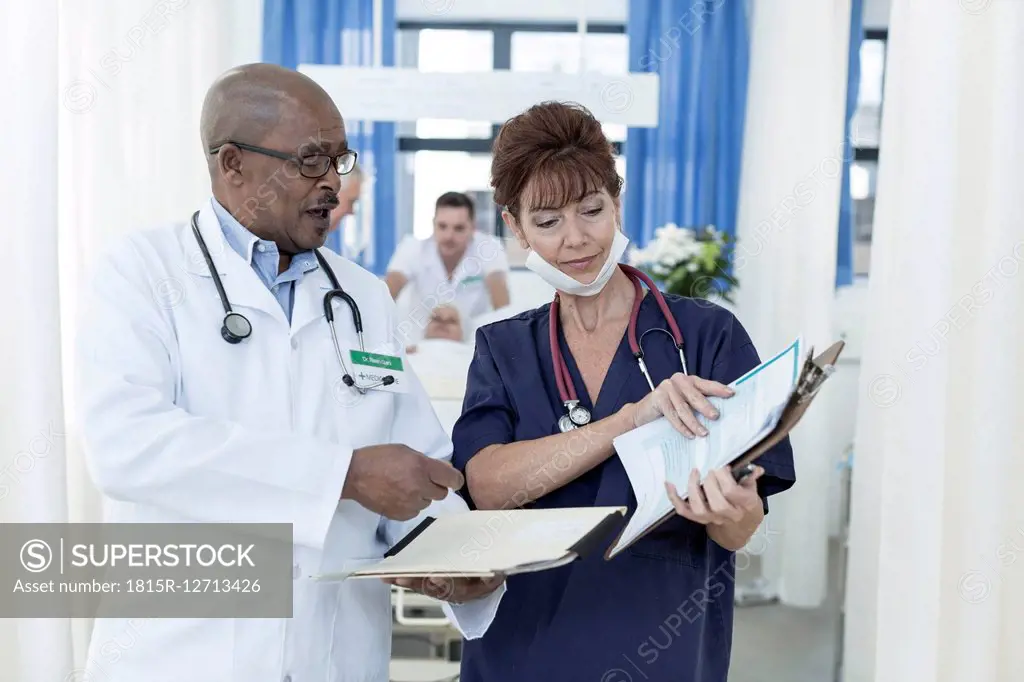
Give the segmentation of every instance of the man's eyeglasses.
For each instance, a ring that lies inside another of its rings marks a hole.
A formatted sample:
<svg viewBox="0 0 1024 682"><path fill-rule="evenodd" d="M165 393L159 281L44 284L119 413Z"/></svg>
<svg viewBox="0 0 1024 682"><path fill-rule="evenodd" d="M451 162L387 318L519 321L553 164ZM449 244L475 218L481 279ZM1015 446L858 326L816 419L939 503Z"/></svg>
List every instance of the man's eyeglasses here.
<svg viewBox="0 0 1024 682"><path fill-rule="evenodd" d="M228 140L210 149L210 154L217 154L223 146L230 144L244 150L280 159L295 162L298 166L302 176L312 179L323 177L333 166L340 175L345 175L353 171L357 158L357 152L350 150L346 150L337 155L316 153L300 157L295 155L234 141Z"/></svg>

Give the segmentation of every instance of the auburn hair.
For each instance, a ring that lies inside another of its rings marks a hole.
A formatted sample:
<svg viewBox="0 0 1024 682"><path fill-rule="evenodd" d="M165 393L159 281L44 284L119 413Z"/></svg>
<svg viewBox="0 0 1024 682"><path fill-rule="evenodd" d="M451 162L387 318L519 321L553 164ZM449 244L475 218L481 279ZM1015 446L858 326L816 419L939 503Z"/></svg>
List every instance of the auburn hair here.
<svg viewBox="0 0 1024 682"><path fill-rule="evenodd" d="M498 133L492 150L491 181L495 203L504 207L518 220L521 210L557 209L581 200L590 193L604 189L613 197L619 197L623 181L616 171L612 145L604 134L600 122L584 107L575 103L545 102L533 106L505 122ZM521 205L524 198L529 201L529 206Z"/></svg>

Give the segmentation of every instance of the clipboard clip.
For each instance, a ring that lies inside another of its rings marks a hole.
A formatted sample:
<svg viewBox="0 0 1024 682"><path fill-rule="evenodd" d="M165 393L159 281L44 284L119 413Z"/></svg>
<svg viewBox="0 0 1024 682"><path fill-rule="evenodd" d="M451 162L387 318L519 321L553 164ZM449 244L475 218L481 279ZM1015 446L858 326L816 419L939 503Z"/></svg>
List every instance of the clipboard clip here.
<svg viewBox="0 0 1024 682"><path fill-rule="evenodd" d="M824 383L834 372L836 367L832 364L828 364L823 367L817 365L813 360L813 348L805 362L804 369L794 393L798 404L806 403L813 399Z"/></svg>

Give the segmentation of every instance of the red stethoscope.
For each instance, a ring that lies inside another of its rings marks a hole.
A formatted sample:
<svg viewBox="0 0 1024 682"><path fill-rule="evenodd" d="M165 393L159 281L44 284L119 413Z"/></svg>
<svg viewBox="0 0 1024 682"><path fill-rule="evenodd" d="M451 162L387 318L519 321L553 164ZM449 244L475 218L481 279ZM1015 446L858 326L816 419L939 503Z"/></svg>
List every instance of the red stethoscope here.
<svg viewBox="0 0 1024 682"><path fill-rule="evenodd" d="M683 351L683 338L675 319L663 296L650 278L639 270L628 265L620 264L620 268L632 281L635 293L629 324L627 329L630 348L638 364L652 391L656 388L645 364L642 344L643 336L652 331L659 331L671 335L678 350L683 373L688 374L687 367ZM591 420L591 412L580 403L558 342L559 308L559 297L557 292L550 307L549 318L549 338L555 377L560 397L567 413L559 418L558 427L563 433L588 424ZM671 331L663 328L652 328L637 338L637 327L638 313L643 297L641 281L645 284L656 300Z"/></svg>

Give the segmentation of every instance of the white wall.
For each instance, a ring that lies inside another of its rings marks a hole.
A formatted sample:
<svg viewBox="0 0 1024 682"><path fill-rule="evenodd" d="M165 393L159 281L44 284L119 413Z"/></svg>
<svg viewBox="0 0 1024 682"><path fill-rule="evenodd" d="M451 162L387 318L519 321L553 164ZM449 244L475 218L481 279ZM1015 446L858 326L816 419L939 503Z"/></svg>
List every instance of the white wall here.
<svg viewBox="0 0 1024 682"><path fill-rule="evenodd" d="M860 364L863 347L866 317L867 281L859 280L854 285L840 289L837 293L833 315L835 338L844 340L846 344L835 372L827 384L828 400L824 403L830 410L831 439L827 451L837 454L830 473L829 491L829 534L836 537L840 531L841 509L844 502L841 485L842 473L840 466L847 448L854 442L857 408L860 395L859 390Z"/></svg>

